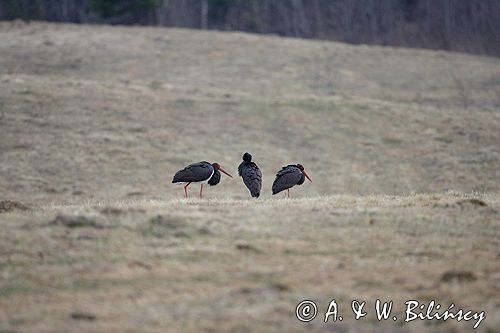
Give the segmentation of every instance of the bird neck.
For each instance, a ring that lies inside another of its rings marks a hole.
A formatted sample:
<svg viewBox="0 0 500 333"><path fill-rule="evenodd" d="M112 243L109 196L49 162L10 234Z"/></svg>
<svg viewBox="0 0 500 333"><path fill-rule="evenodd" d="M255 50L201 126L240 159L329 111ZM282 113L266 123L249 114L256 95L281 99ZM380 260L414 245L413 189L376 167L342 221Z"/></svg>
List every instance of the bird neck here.
<svg viewBox="0 0 500 333"><path fill-rule="evenodd" d="M221 176L221 175L218 169L214 168L214 171L211 177L208 181L208 184L212 186L216 185L220 182Z"/></svg>

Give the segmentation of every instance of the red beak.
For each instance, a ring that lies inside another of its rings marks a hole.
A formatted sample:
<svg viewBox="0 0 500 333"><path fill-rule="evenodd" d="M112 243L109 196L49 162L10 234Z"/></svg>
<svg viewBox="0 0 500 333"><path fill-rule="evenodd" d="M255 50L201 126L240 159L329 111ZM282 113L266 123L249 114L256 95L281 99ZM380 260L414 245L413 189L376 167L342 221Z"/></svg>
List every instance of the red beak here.
<svg viewBox="0 0 500 333"><path fill-rule="evenodd" d="M311 178L309 177L305 170L302 170L302 172L307 179L311 182L312 182Z"/></svg>
<svg viewBox="0 0 500 333"><path fill-rule="evenodd" d="M234 178L227 172L219 165L219 170L228 176L232 178Z"/></svg>

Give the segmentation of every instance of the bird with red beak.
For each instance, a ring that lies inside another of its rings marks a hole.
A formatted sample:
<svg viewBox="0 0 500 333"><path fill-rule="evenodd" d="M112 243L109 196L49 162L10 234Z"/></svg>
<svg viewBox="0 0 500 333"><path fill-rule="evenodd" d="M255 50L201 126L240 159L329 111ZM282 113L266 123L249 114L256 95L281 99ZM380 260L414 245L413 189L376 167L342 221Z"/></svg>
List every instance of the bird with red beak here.
<svg viewBox="0 0 500 333"><path fill-rule="evenodd" d="M276 178L273 183L272 187L272 191L273 195L285 190L287 190L287 196L290 197L289 189L294 186L303 184L306 178L311 182L313 182L306 172L304 168L301 164L292 164L284 167L276 173Z"/></svg>
<svg viewBox="0 0 500 333"><path fill-rule="evenodd" d="M184 169L177 171L173 178L172 183L181 184L185 184L184 187L185 197L188 198L187 188L191 183L196 182L201 182L201 186L199 194L200 198L202 198L203 185L205 181L211 186L215 186L220 182L221 176L220 172L222 172L228 176L232 178L230 174L224 170L220 164L216 163L210 163L205 161L201 161L203 162L194 163L187 166Z"/></svg>

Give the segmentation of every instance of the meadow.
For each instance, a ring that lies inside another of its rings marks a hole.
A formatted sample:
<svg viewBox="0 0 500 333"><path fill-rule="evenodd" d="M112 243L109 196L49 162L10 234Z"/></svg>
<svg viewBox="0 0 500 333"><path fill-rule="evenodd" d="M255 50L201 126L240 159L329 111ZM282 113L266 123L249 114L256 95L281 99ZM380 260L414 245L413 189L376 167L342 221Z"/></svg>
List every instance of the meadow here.
<svg viewBox="0 0 500 333"><path fill-rule="evenodd" d="M440 303L487 313L477 332L500 332L500 177L497 170L500 156L500 61L496 58L437 51L345 44L245 34L157 28L6 22L0 23L0 332L374 332L471 332L473 322L403 321L405 300ZM234 176L243 153L249 150L264 174L262 198L252 200L240 179L223 177L219 185L204 189L205 199L197 199L198 186L190 186L191 197L184 200L182 187L170 184L173 174L188 163L206 160L219 163ZM291 189L291 199L269 193L276 170L289 163L303 163L314 182ZM295 307L304 298L317 301L320 312L316 320L305 324L295 319ZM393 300L397 321L377 322L371 305L376 299ZM321 314L335 297L345 320L323 324ZM370 302L367 318L354 321L349 303L355 299Z"/></svg>

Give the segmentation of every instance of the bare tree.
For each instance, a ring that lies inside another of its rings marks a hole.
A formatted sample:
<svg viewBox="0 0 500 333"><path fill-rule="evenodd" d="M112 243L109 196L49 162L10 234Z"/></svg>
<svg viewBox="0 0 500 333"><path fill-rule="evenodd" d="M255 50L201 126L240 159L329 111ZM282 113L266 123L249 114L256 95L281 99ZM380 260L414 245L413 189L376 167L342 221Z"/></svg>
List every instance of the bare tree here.
<svg viewBox="0 0 500 333"><path fill-rule="evenodd" d="M201 11L200 9L201 17L201 29L206 30L208 27L208 0L201 0Z"/></svg>

